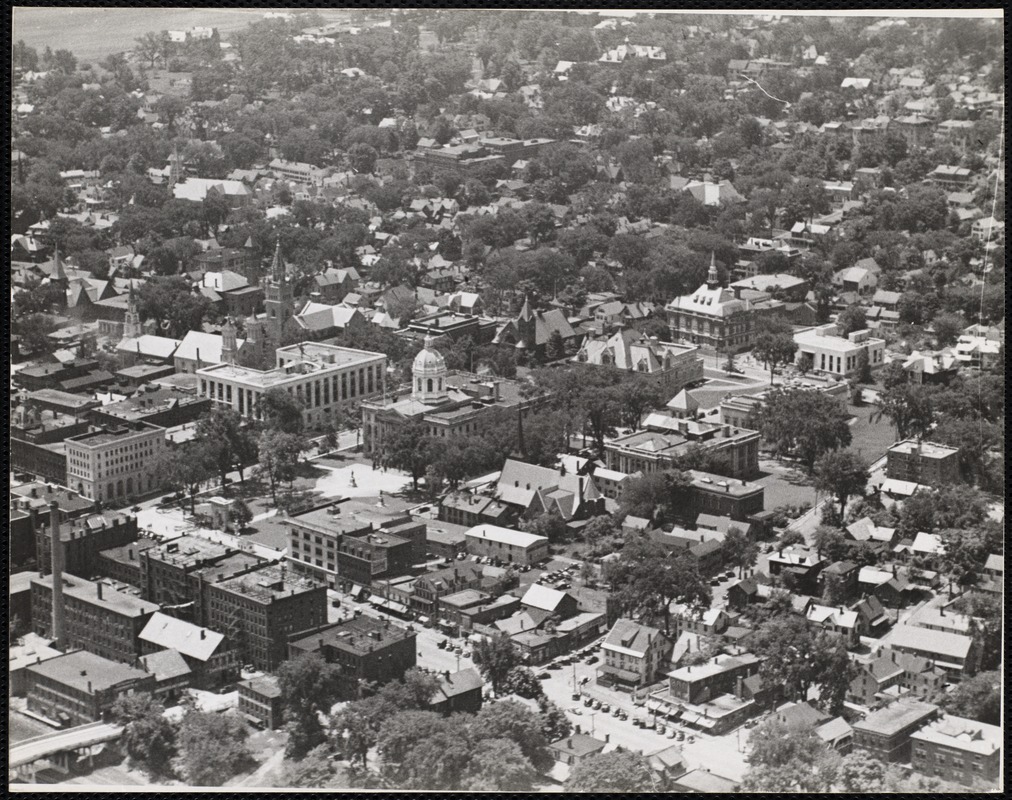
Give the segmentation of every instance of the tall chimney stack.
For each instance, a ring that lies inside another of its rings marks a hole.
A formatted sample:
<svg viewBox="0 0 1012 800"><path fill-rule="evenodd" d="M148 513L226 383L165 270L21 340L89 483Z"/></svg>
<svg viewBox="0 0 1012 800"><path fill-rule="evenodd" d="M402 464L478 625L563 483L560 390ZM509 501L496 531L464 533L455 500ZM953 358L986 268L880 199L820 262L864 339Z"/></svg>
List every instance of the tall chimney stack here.
<svg viewBox="0 0 1012 800"><path fill-rule="evenodd" d="M62 649L65 644L65 613L63 591L63 565L64 558L63 547L60 532L60 513L58 501L54 500L50 504L51 560L52 588L52 632L55 648Z"/></svg>

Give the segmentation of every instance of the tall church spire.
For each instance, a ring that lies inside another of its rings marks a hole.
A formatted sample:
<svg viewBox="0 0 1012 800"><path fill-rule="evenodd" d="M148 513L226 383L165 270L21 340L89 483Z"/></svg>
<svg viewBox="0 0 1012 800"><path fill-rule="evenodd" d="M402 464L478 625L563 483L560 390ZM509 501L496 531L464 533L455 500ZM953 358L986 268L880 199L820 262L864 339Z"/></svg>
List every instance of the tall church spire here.
<svg viewBox="0 0 1012 800"><path fill-rule="evenodd" d="M719 288L720 284L720 280L715 261L715 255L713 251L711 251L711 260L707 276L707 287L711 289Z"/></svg>
<svg viewBox="0 0 1012 800"><path fill-rule="evenodd" d="M273 280L280 283L286 282L286 269L281 255L280 244L280 238L278 238L271 268L271 275Z"/></svg>

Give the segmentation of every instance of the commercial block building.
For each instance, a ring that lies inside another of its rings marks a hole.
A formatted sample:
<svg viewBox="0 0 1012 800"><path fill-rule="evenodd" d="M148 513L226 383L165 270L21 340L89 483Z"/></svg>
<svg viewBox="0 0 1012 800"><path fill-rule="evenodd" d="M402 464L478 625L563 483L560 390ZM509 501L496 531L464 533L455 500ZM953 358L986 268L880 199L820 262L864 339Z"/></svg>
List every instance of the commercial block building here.
<svg viewBox="0 0 1012 800"><path fill-rule="evenodd" d="M209 626L208 591L212 584L254 571L265 565L265 559L251 553L241 552L229 546L190 536L184 536L138 552L140 567L140 586L143 598L162 605L177 606L181 616L199 625Z"/></svg>
<svg viewBox="0 0 1012 800"><path fill-rule="evenodd" d="M353 585L370 586L373 581L405 574L416 564L424 562L426 550L426 531L424 523L414 521L409 515L391 511L375 504L352 499L336 502L286 519L289 530L289 545L287 559L293 570L331 588L347 588Z"/></svg>
<svg viewBox="0 0 1012 800"><path fill-rule="evenodd" d="M416 634L403 628L366 616L359 616L330 625L316 626L293 635L288 644L288 654L291 659L306 653L318 653L329 663L337 664L341 672L341 693L347 699L358 697L363 682L371 682L381 685L400 678L416 664Z"/></svg>
<svg viewBox="0 0 1012 800"><path fill-rule="evenodd" d="M159 610L157 605L132 595L117 591L103 584L74 576L63 575L62 590L64 614L64 629L63 642L66 646L85 650L107 659L124 663L134 663L140 653L138 637L153 614ZM58 638L53 630L53 575L32 578L32 622L35 633L45 637Z"/></svg>
<svg viewBox="0 0 1012 800"><path fill-rule="evenodd" d="M282 564L266 566L254 572L210 585L208 589L208 627L222 633L235 643L241 658L258 669L274 671L288 656L288 638L292 633L325 623L327 616L326 588L287 571Z"/></svg>
<svg viewBox="0 0 1012 800"><path fill-rule="evenodd" d="M155 676L140 669L112 661L86 651L75 651L26 667L26 691L29 709L68 726L85 724L106 718L119 697L144 692L154 692L156 680Z"/></svg>
<svg viewBox="0 0 1012 800"><path fill-rule="evenodd" d="M729 464L729 470L734 478L750 478L758 474L758 458L760 435L757 431L698 420L682 419L667 413L655 412L647 415L640 430L608 441L604 446L607 468L630 474L637 472L651 473L670 469L675 461L696 446L702 447L709 453L725 457Z"/></svg>
<svg viewBox="0 0 1012 800"><path fill-rule="evenodd" d="M168 650L179 652L193 676L193 686L204 689L212 689L239 677L239 666L235 649L222 633L207 629L156 611L140 633L140 649L145 655Z"/></svg>
<svg viewBox="0 0 1012 800"><path fill-rule="evenodd" d="M625 619L620 619L613 626L602 646L605 662L598 670L597 682L608 684L624 689L632 689L653 684L660 670L669 665L674 643L659 630Z"/></svg>
<svg viewBox="0 0 1012 800"><path fill-rule="evenodd" d="M157 460L166 447L165 429L145 422L128 422L118 426L101 427L90 432L69 438L65 442L67 462L67 482L72 489L87 498L107 502L126 501L133 496L158 491L164 486L164 477L157 473Z"/></svg>

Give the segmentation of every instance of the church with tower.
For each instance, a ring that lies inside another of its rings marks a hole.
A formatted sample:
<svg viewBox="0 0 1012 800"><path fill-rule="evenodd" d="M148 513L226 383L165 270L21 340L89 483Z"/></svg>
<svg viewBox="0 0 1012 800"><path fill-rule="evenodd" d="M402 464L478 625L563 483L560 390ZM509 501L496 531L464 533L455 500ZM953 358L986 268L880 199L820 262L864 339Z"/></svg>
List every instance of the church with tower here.
<svg viewBox="0 0 1012 800"><path fill-rule="evenodd" d="M284 344L287 339L297 337L300 331L295 319L295 306L294 287L288 277L286 266L281 255L280 242L278 240L270 269L261 282L264 294L265 312L250 316L244 319L245 343L241 350L234 353L235 361L225 363L235 363L254 368L264 369L273 365L276 349ZM234 341L235 333L234 327L230 334ZM232 327L231 319L226 327ZM223 342L223 355L226 348Z"/></svg>
<svg viewBox="0 0 1012 800"><path fill-rule="evenodd" d="M428 435L437 438L477 435L493 424L516 424L519 431L526 416L546 403L549 396L525 397L520 382L488 375L448 370L444 357L436 348L433 337L427 336L412 365L411 383L402 386L394 392L379 398L361 401L363 451L375 455L382 451L385 439L399 426L419 419L425 425Z"/></svg>

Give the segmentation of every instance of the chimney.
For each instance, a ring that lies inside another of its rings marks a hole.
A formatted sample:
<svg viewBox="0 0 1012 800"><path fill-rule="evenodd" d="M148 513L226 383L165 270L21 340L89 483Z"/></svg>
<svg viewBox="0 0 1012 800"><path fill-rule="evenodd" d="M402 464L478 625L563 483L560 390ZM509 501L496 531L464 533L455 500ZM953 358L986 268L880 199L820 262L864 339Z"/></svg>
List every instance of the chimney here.
<svg viewBox="0 0 1012 800"><path fill-rule="evenodd" d="M96 594L98 599L101 600L103 599L103 585L101 581L97 581L96 584Z"/></svg>
<svg viewBox="0 0 1012 800"><path fill-rule="evenodd" d="M941 617L945 617L945 610L944 606L939 606L939 613Z"/></svg>
<svg viewBox="0 0 1012 800"><path fill-rule="evenodd" d="M568 748L572 748L573 744L573 740L570 736L567 740L567 746Z"/></svg>
<svg viewBox="0 0 1012 800"><path fill-rule="evenodd" d="M58 502L54 500L50 502L50 511L52 594L52 632L54 640L54 646L61 650L65 643L65 613L63 591L63 567L64 555L60 531L60 511Z"/></svg>
<svg viewBox="0 0 1012 800"><path fill-rule="evenodd" d="M203 640L206 638L206 632L203 628L200 631L200 639Z"/></svg>
<svg viewBox="0 0 1012 800"><path fill-rule="evenodd" d="M610 735L611 734L607 733L605 735L605 741L606 743L610 742Z"/></svg>
<svg viewBox="0 0 1012 800"><path fill-rule="evenodd" d="M450 675L450 673L447 669L443 674L445 680L449 682L451 680Z"/></svg>
<svg viewBox="0 0 1012 800"><path fill-rule="evenodd" d="M735 695L740 699L742 698L743 690L743 677L739 674L736 679L736 684Z"/></svg>
<svg viewBox="0 0 1012 800"><path fill-rule="evenodd" d="M89 680L87 683L87 690L88 694L92 694L92 682Z"/></svg>

